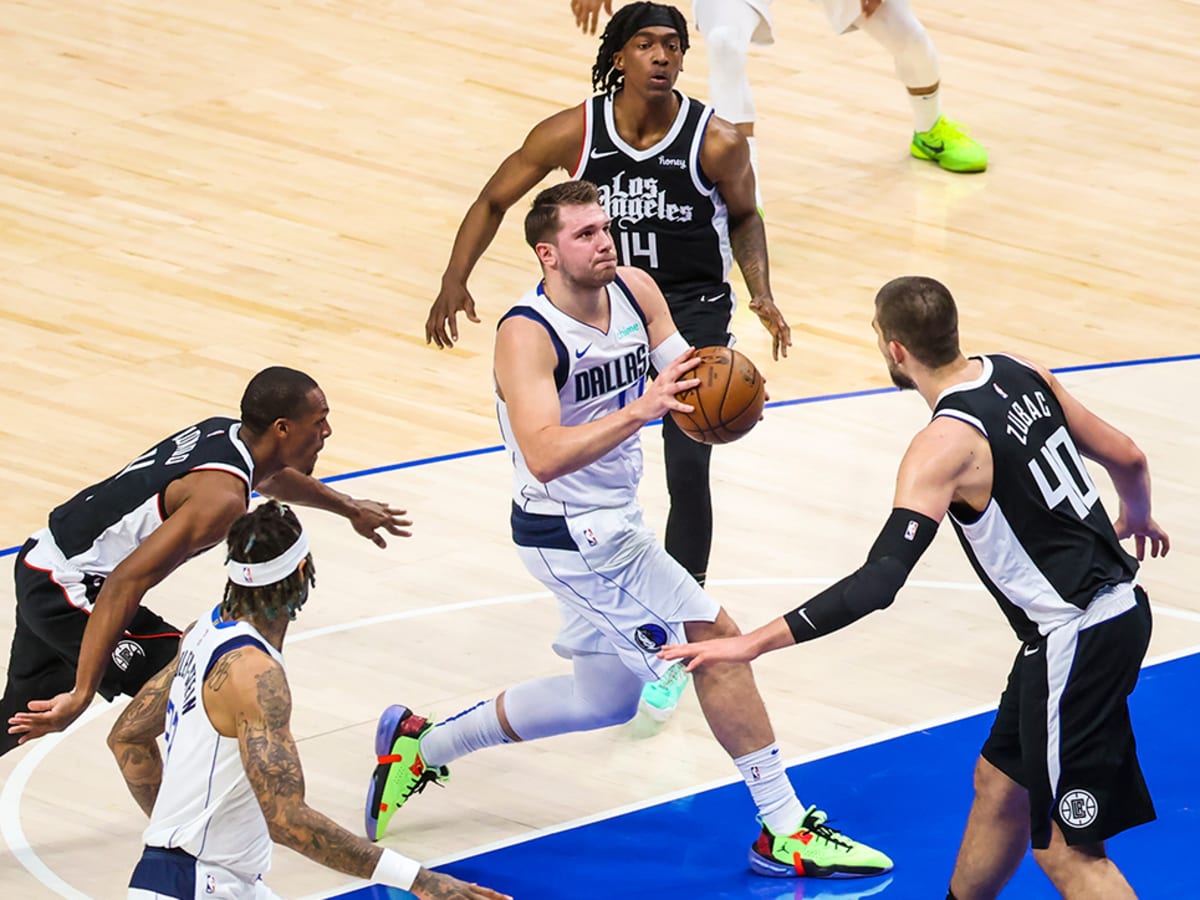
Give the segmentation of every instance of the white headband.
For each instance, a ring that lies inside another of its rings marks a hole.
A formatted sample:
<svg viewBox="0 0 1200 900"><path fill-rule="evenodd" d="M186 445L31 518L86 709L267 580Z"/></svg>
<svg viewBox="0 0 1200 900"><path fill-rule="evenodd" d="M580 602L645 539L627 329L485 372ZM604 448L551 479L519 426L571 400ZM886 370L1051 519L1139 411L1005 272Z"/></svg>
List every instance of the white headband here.
<svg viewBox="0 0 1200 900"><path fill-rule="evenodd" d="M259 587L279 582L292 575L309 553L309 543L306 533L302 530L295 543L278 557L259 563L249 563L228 559L227 570L228 579L235 584L247 587Z"/></svg>

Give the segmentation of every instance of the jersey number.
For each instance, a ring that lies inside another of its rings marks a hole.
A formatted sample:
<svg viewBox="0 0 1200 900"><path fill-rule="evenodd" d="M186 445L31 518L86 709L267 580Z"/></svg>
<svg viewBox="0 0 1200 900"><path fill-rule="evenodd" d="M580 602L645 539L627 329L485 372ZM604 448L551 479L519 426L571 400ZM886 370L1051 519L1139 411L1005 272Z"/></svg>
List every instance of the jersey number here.
<svg viewBox="0 0 1200 900"><path fill-rule="evenodd" d="M1060 426L1047 440L1041 449L1041 457L1049 474L1043 468L1036 457L1028 462L1029 468L1048 506L1053 509L1066 500L1081 519L1086 517L1099 498L1099 493L1089 476L1074 444L1064 426Z"/></svg>
<svg viewBox="0 0 1200 900"><path fill-rule="evenodd" d="M650 232L644 234L639 232L620 232L620 252L622 265L654 269L659 268L656 233ZM640 257L647 259L646 264L639 266L636 260Z"/></svg>

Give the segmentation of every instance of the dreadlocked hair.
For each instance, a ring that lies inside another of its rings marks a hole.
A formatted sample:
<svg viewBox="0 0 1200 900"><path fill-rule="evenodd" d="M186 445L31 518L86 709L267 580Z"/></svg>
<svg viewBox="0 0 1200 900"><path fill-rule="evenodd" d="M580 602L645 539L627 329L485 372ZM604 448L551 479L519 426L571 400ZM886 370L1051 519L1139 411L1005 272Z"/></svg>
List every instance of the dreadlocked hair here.
<svg viewBox="0 0 1200 900"><path fill-rule="evenodd" d="M650 2L635 2L622 7L612 16L603 32L595 63L592 69L592 88L600 93L611 94L622 87L625 75L613 66L613 56L643 27L666 25L667 21L678 32L681 52L686 53L689 46L687 23L682 13L672 6Z"/></svg>
<svg viewBox="0 0 1200 900"><path fill-rule="evenodd" d="M277 558L296 542L302 531L300 522L290 507L270 500L236 520L228 533L226 561L250 564L264 562ZM305 564L279 582L250 588L227 581L221 608L222 617L246 619L259 615L271 621L283 616L293 620L307 598L310 587L315 586L315 567L310 552L305 559Z"/></svg>

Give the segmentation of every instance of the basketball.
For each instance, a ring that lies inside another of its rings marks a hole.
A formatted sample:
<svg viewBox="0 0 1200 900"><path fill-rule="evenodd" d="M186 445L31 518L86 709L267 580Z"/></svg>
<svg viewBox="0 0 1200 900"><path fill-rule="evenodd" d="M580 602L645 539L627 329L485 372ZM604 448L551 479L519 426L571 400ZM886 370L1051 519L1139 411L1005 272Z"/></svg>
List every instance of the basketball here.
<svg viewBox="0 0 1200 900"><path fill-rule="evenodd" d="M724 346L711 346L696 350L702 364L685 375L685 379L698 378L700 385L675 395L678 401L695 407L691 413L672 410L670 414L677 426L692 439L707 444L718 444L732 442L742 437L756 425L761 415L765 400L764 382L755 365L742 353Z"/></svg>

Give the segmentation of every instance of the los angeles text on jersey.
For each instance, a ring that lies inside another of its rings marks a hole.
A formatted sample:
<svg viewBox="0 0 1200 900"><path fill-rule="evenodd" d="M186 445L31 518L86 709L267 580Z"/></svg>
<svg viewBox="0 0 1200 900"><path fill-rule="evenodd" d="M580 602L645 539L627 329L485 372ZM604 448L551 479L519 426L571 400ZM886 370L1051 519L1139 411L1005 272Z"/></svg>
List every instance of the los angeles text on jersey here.
<svg viewBox="0 0 1200 900"><path fill-rule="evenodd" d="M648 369L648 353L646 345L640 345L632 352L619 359L609 360L599 365L574 372L575 401L579 402L604 395L629 386L644 377Z"/></svg>
<svg viewBox="0 0 1200 900"><path fill-rule="evenodd" d="M625 172L617 172L609 184L599 186L600 202L610 218L620 226L630 226L646 220L658 220L664 222L691 222L694 214L694 206L668 202L665 190L660 188L658 179L642 177L628 178Z"/></svg>

